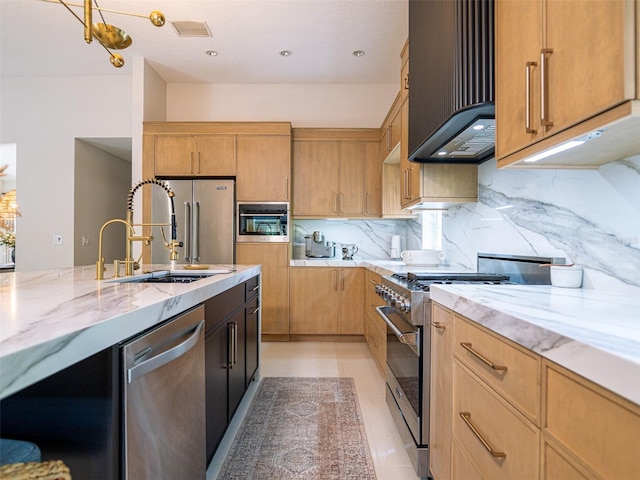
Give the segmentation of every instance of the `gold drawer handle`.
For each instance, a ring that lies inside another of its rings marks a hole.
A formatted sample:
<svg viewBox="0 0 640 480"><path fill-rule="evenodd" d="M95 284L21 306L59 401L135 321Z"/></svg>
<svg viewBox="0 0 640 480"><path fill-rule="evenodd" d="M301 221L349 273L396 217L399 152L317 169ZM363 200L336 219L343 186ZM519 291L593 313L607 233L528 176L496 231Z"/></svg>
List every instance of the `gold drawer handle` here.
<svg viewBox="0 0 640 480"><path fill-rule="evenodd" d="M440 322L434 322L436 321L432 322L431 321L431 325L436 328L439 329L446 330L446 326L442 325Z"/></svg>
<svg viewBox="0 0 640 480"><path fill-rule="evenodd" d="M472 344L467 342L461 342L460 345L466 350L492 369L498 371L503 371L505 372L509 369L505 366L496 365L479 353L472 348Z"/></svg>
<svg viewBox="0 0 640 480"><path fill-rule="evenodd" d="M498 458L506 458L506 453L494 450L492 446L486 441L482 435L474 425L471 421L471 414L468 412L460 412L460 416L466 424L472 431L477 438L478 438L485 448L493 457Z"/></svg>

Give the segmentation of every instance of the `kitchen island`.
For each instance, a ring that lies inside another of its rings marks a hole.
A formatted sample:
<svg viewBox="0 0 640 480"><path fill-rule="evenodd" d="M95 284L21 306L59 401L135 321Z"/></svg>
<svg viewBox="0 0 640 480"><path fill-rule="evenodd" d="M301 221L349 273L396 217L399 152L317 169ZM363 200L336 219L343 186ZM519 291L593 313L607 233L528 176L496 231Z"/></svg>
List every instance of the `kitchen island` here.
<svg viewBox="0 0 640 480"><path fill-rule="evenodd" d="M103 281L95 280L95 266L85 266L44 271L11 273L0 276L0 399L5 398L104 349L116 344L195 306L259 274L261 270L260 266L232 265L213 265L209 273L226 271L192 283L139 283L123 282L126 278L114 279L109 267ZM154 271L172 269L169 265L144 266L143 271ZM191 273L207 273L207 270L199 270Z"/></svg>

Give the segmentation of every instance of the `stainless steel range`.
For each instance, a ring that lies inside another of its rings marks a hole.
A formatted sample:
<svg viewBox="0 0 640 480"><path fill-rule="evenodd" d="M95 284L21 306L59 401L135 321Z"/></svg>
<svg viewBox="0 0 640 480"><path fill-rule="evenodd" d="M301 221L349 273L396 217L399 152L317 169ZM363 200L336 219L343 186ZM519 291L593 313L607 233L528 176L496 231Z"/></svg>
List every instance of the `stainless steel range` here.
<svg viewBox="0 0 640 480"><path fill-rule="evenodd" d="M376 286L376 292L385 299L387 305L376 308L387 325L387 354L386 377L387 384L386 401L418 476L426 479L429 474L429 426L430 376L431 356L430 352L431 330L430 286L434 284L550 284L549 268L539 268L542 263L565 263L563 258L520 256L493 254L478 254L477 273L435 272L398 274L381 278L381 284Z"/></svg>

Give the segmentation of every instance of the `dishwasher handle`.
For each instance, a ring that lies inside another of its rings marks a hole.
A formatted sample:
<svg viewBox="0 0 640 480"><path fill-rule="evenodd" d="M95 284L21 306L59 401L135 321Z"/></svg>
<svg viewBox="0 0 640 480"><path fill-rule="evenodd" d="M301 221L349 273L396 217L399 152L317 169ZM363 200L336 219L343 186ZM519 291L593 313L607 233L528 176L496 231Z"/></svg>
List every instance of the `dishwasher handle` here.
<svg viewBox="0 0 640 480"><path fill-rule="evenodd" d="M197 344L199 337L204 325L204 320L201 320L197 325L190 336L184 341L174 347L148 359L135 366L127 369L127 380L129 384L141 377L161 367L185 354Z"/></svg>

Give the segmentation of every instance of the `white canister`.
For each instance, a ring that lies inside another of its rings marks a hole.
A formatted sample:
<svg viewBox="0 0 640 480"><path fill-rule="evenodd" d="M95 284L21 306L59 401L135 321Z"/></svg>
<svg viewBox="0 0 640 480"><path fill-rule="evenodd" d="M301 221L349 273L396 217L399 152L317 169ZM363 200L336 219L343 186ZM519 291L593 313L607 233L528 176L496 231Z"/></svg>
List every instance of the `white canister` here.
<svg viewBox="0 0 640 480"><path fill-rule="evenodd" d="M576 266L550 266L550 277L552 286L567 288L579 288L582 286L583 274L583 268Z"/></svg>
<svg viewBox="0 0 640 480"><path fill-rule="evenodd" d="M401 252L401 257L405 264L419 266L436 266L440 264L442 260L444 260L445 256L444 252L437 250L406 250Z"/></svg>
<svg viewBox="0 0 640 480"><path fill-rule="evenodd" d="M401 254L404 244L404 237L400 235L393 235L391 239L390 258L395 259L401 258Z"/></svg>

